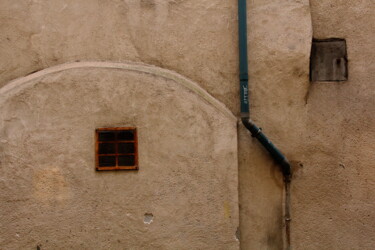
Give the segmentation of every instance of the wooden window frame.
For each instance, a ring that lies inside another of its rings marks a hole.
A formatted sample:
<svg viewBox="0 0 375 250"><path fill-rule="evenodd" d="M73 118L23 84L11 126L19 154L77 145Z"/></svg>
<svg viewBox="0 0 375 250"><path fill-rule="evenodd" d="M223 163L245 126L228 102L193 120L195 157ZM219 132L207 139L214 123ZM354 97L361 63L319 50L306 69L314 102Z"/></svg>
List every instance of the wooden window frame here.
<svg viewBox="0 0 375 250"><path fill-rule="evenodd" d="M114 127L110 128L100 128L96 129L95 134L95 150L96 166L96 170L99 171L103 171L126 170L138 170L138 146L137 131L136 127ZM99 141L99 133L103 131L126 131L129 130L133 131L134 135L134 136L133 140L118 140L115 137L115 141ZM112 143L116 145L116 153L114 154L100 154L99 151L99 144L101 143ZM116 158L116 166L99 166L99 156L115 156ZM134 165L132 166L119 166L118 163L119 156L123 156L121 155L134 155ZM118 153L118 144L120 143L133 143L134 147L134 153Z"/></svg>

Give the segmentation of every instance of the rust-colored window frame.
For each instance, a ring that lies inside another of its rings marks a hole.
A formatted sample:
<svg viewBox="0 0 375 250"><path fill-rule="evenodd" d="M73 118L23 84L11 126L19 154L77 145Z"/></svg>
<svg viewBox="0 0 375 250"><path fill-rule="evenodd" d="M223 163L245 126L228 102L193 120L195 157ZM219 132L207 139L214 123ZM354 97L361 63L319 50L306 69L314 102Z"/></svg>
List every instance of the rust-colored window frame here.
<svg viewBox="0 0 375 250"><path fill-rule="evenodd" d="M111 128L97 128L95 132L95 150L96 166L96 170L99 171L104 171L125 170L137 170L139 169L138 164L138 146L137 131L136 127L113 127ZM99 144L102 143L112 143L116 145L116 153L114 154L109 154L116 157L116 166L99 166L99 157L109 155L107 154L100 154L99 151ZM105 131L133 131L134 135L134 139L132 140L120 140L122 141L116 139L115 141L99 141L99 133ZM119 156L123 156L121 155L134 155L134 165L132 166L119 166L118 163ZM120 143L133 143L134 147L134 153L118 153L118 144Z"/></svg>

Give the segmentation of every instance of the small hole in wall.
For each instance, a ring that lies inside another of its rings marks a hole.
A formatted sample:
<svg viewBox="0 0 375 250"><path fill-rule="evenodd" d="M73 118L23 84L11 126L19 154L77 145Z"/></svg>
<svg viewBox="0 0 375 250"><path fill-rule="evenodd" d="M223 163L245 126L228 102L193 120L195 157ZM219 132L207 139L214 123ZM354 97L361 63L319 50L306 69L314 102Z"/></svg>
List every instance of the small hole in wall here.
<svg viewBox="0 0 375 250"><path fill-rule="evenodd" d="M348 80L348 69L347 50L346 43L345 39L335 38L328 39L313 39L312 44L310 62L310 81L316 82L317 81L344 81Z"/></svg>
<svg viewBox="0 0 375 250"><path fill-rule="evenodd" d="M154 221L153 220L154 217L152 213L145 213L144 216L144 224L150 224Z"/></svg>
<svg viewBox="0 0 375 250"><path fill-rule="evenodd" d="M240 239L240 229L238 226L237 229L235 233L235 238L238 242Z"/></svg>

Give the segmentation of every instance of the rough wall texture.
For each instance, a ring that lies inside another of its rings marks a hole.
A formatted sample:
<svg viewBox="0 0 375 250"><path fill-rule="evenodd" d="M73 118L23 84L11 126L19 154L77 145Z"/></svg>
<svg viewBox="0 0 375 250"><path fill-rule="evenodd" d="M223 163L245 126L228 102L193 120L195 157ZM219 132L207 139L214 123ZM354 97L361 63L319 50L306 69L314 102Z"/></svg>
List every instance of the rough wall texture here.
<svg viewBox="0 0 375 250"><path fill-rule="evenodd" d="M248 9L249 57L251 117L263 130L267 135L286 155L293 163L304 152L301 147L303 135L305 131L305 96L308 89L308 82L309 60L311 37L311 21L308 1L272 1L257 0L248 2ZM243 249L282 249L283 243L282 229L283 225L283 183L279 168L274 163L257 141L251 138L246 130L241 126L239 131L240 189L241 215L241 245Z"/></svg>
<svg viewBox="0 0 375 250"><path fill-rule="evenodd" d="M22 1L0 0L0 55L0 85L5 85L11 80L41 69L67 62L80 61L129 61L142 62L173 70L193 80L226 105L234 114L239 111L238 93L237 1L217 0L118 0L113 1L93 0L76 1L72 0ZM268 157L240 126L240 168L242 207L241 239L243 248L279 248L281 243L281 178L276 167ZM262 43L253 40L250 46L258 45L257 51L263 51L254 62L261 61L265 70L272 60L265 61L261 58L269 56L266 47L260 50ZM262 16L269 20L267 28L274 26L273 17ZM262 124L264 128L267 119L274 116L262 117ZM262 25L258 25L257 31L267 34L263 29ZM254 105L254 116L258 113L259 104ZM260 96L264 95L265 88L262 92L255 90L253 96L258 92ZM286 29L288 21L277 28ZM251 1L261 7L263 1ZM273 4L273 14L279 6ZM268 10L265 5L258 13ZM275 138L282 133L276 129ZM271 40L277 43L277 35ZM289 1L290 6L297 1ZM252 25L258 23L253 18ZM274 53L273 60L277 57Z"/></svg>
<svg viewBox="0 0 375 250"><path fill-rule="evenodd" d="M374 13L375 5L373 0L349 1L339 0L325 1L311 0L311 7L314 38L345 38L347 42L349 65L349 81L340 83L324 82L311 83L307 103L307 127L302 166L296 173L293 188L293 241L296 249L374 249L375 243L374 231L375 227L375 171L374 167L375 157L375 87L374 83L375 73L375 45L374 41L375 19Z"/></svg>
<svg viewBox="0 0 375 250"><path fill-rule="evenodd" d="M374 117L375 110L374 95L375 49L373 41L374 19L374 4L372 0L349 1L345 0L320 1L316 0L248 0L250 93L253 119L286 154L296 170L292 187L292 244L294 249L370 249L374 244L374 191L375 173L373 169L375 144ZM234 114L238 114L237 1L217 0L48 0L25 1L0 0L0 86L4 86L11 80L41 69L67 62L79 61L130 61L147 63L172 70L193 80L230 109ZM248 132L239 124L238 139L241 249L282 249L282 178L277 167L259 145L249 137ZM315 38L338 37L347 39L349 59L349 81L341 83L308 83L309 61L312 32ZM8 128L14 134L23 129L16 124ZM58 170L50 174L59 183ZM143 92L138 95L143 100ZM144 210L137 216L143 216Z"/></svg>
<svg viewBox="0 0 375 250"><path fill-rule="evenodd" d="M54 72L40 73L36 76L18 80L1 90L0 113L1 186L0 245L2 249L34 249L38 246L43 249L138 249L239 249L239 244L236 233L238 227L237 156L237 132L236 118L213 105L192 90L183 85L183 81L165 77L164 71L156 75L147 67L122 65L110 68L110 63L98 67L75 67ZM122 127L136 126L138 130L140 171L135 172L96 172L94 166L94 128L112 126Z"/></svg>
<svg viewBox="0 0 375 250"><path fill-rule="evenodd" d="M40 69L59 64L78 60L85 61L131 61L142 62L173 70L199 83L212 94L227 105L233 110L238 110L237 95L237 85L233 81L237 75L237 52L235 41L237 32L236 13L236 3L225 0L82 0L50 0L46 1L12 0L0 0L0 7L0 53L2 57L0 64L1 86L10 80Z"/></svg>

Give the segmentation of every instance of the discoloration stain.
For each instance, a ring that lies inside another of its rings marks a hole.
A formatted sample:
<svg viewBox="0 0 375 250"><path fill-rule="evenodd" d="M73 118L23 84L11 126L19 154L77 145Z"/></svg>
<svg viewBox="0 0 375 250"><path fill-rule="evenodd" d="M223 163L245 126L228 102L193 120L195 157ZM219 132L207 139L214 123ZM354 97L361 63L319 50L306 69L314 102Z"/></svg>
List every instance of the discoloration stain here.
<svg viewBox="0 0 375 250"><path fill-rule="evenodd" d="M142 8L153 9L155 8L155 4L156 5L154 0L141 0L140 3Z"/></svg>
<svg viewBox="0 0 375 250"><path fill-rule="evenodd" d="M298 67L294 67L293 71L293 75L297 77L301 77L306 76L307 78L305 71L305 69Z"/></svg>
<svg viewBox="0 0 375 250"><path fill-rule="evenodd" d="M224 217L227 219L231 218L231 211L230 204L226 201L225 201L223 206L224 208Z"/></svg>
<svg viewBox="0 0 375 250"><path fill-rule="evenodd" d="M309 84L304 97L305 105L307 105L309 100L311 90L313 86L313 83L309 83Z"/></svg>
<svg viewBox="0 0 375 250"><path fill-rule="evenodd" d="M53 202L62 202L67 199L71 198L71 192L67 182L66 181L63 174L59 168L55 167L43 167L45 168L39 169L35 172L33 177L34 195L38 200L46 203Z"/></svg>
<svg viewBox="0 0 375 250"><path fill-rule="evenodd" d="M183 0L169 0L168 3L168 4L172 6L181 4L185 1Z"/></svg>

